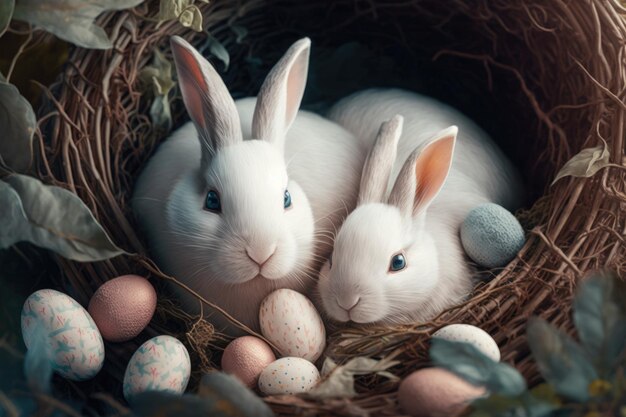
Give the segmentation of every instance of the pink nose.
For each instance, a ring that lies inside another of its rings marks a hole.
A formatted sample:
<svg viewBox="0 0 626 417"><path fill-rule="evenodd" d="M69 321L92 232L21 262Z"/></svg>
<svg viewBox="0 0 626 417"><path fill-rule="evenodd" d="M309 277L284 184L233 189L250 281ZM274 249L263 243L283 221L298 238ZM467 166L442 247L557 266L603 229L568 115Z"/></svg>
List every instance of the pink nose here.
<svg viewBox="0 0 626 417"><path fill-rule="evenodd" d="M360 300L360 296L355 296L351 297L342 299L337 299L337 304L343 309L347 312L351 311L359 302Z"/></svg>
<svg viewBox="0 0 626 417"><path fill-rule="evenodd" d="M261 267L273 256L276 251L277 246L274 242L274 244L267 246L247 247L246 252L249 258L256 263Z"/></svg>

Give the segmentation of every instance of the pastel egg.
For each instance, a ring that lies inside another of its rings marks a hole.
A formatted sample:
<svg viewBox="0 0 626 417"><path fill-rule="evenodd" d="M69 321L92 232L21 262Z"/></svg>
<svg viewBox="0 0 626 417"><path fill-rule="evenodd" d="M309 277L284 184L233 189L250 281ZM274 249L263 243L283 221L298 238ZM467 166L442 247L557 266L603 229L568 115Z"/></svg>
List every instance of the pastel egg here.
<svg viewBox="0 0 626 417"><path fill-rule="evenodd" d="M31 294L25 302L21 314L21 326L24 343L28 349L33 342L36 328L42 329L48 338L48 345L54 370L65 378L76 381L86 380L95 376L102 368L105 356L103 340L94 322L86 310L72 298L60 292L50 289L44 289Z"/></svg>
<svg viewBox="0 0 626 417"><path fill-rule="evenodd" d="M402 410L413 417L452 416L457 415L466 408L469 403L485 394L485 388L474 386L447 370L439 368L427 368L415 372L406 377L400 384L398 392L398 401Z"/></svg>
<svg viewBox="0 0 626 417"><path fill-rule="evenodd" d="M489 203L477 207L471 210L462 224L460 234L463 246L467 254L479 265L489 268L503 267L515 257L525 243L524 230L514 215L504 208L496 204Z"/></svg>
<svg viewBox="0 0 626 417"><path fill-rule="evenodd" d="M452 324L439 329L431 336L450 341L470 343L488 357L495 361L500 361L501 354L497 344L491 336L483 330L474 326L466 324Z"/></svg>
<svg viewBox="0 0 626 417"><path fill-rule="evenodd" d="M259 376L263 370L270 364L276 360L274 353L269 345L261 339L251 336L245 336L233 340L225 349L221 360L222 370L237 377L243 383L250 388L256 387Z"/></svg>
<svg viewBox="0 0 626 417"><path fill-rule="evenodd" d="M318 369L310 362L304 359L296 357L286 357L277 360L266 367L259 377L258 386L261 392L268 395L292 395L309 391L318 384L321 378Z"/></svg>
<svg viewBox="0 0 626 417"><path fill-rule="evenodd" d="M123 384L124 397L131 403L134 396L140 393L148 391L157 391L181 394L185 391L190 377L191 366L188 352L184 345L174 337L164 335L152 338L140 346L130 359L124 375Z"/></svg>
<svg viewBox="0 0 626 417"><path fill-rule="evenodd" d="M326 342L326 332L322 319L310 300L298 292L288 289L279 289L268 295L263 301L260 308L259 319L262 334L280 350L283 355L303 358L313 362L318 359L324 350Z"/></svg>
<svg viewBox="0 0 626 417"><path fill-rule="evenodd" d="M91 299L88 308L104 339L111 342L121 342L133 339L148 325L155 311L157 300L157 296L154 288L145 278L135 275L125 275L113 279L100 286Z"/></svg>

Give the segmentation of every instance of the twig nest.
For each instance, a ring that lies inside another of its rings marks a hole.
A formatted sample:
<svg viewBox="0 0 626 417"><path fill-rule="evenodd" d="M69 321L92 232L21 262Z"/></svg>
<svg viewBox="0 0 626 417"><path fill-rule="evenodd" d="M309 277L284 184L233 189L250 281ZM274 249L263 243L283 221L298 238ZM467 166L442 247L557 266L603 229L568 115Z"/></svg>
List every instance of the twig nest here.
<svg viewBox="0 0 626 417"><path fill-rule="evenodd" d="M157 297L154 287L149 283L147 279L136 275L125 275L113 279L100 286L91 298L88 309L104 339L111 342L122 342L130 340L137 336L149 323L156 309Z"/></svg>
<svg viewBox="0 0 626 417"><path fill-rule="evenodd" d="M258 386L261 392L270 395L292 395L309 391L319 383L321 378L320 373L313 363L301 358L295 357L286 357L277 360L265 368L259 377Z"/></svg>
<svg viewBox="0 0 626 417"><path fill-rule="evenodd" d="M462 224L460 233L463 246L469 257L480 265L489 268L503 267L514 258L524 245L525 241L524 231L518 220L506 209L496 204L488 203L477 207L471 210Z"/></svg>
<svg viewBox="0 0 626 417"><path fill-rule="evenodd" d="M501 355L498 345L492 337L485 331L477 327L466 324L451 324L436 331L432 336L434 338L440 338L448 341L469 343L475 347L485 355L496 362L500 361Z"/></svg>
<svg viewBox="0 0 626 417"><path fill-rule="evenodd" d="M251 336L245 336L233 340L225 349L221 360L222 370L227 373L235 376L245 385L250 388L256 387L259 376L268 365L276 360L274 353L269 345L261 339Z"/></svg>
<svg viewBox="0 0 626 417"><path fill-rule="evenodd" d="M398 401L403 411L414 417L452 416L462 411L470 402L486 393L484 388L474 386L452 373L442 368L427 368L412 373L401 382L398 393Z"/></svg>

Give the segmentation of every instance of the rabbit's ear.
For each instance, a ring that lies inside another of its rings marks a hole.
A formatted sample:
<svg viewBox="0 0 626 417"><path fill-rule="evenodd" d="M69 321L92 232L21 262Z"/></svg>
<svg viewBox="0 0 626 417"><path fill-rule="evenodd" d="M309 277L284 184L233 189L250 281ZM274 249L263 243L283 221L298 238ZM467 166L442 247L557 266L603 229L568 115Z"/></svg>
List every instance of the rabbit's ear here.
<svg viewBox="0 0 626 417"><path fill-rule="evenodd" d="M403 122L403 116L397 115L391 119L382 123L375 142L365 162L362 172L358 200L357 204L360 205L370 203L379 203L383 202L386 194L390 175L396 158L398 142L402 132Z"/></svg>
<svg viewBox="0 0 626 417"><path fill-rule="evenodd" d="M405 162L389 197L389 204L399 207L403 214L410 216L422 213L431 203L443 186L450 170L458 130L457 126L452 126L437 134L433 140L422 149L416 149Z"/></svg>
<svg viewBox="0 0 626 417"><path fill-rule="evenodd" d="M258 96L252 123L252 134L253 138L266 140L276 145L282 150L286 133L297 115L304 92L307 78L310 49L310 38L303 38L292 45L267 76L262 86Z"/></svg>
<svg viewBox="0 0 626 417"><path fill-rule="evenodd" d="M243 140L239 116L234 102L221 78L209 62L187 42L178 36L173 36L170 41L184 103L199 133L203 149L202 154L203 164L207 164L217 151L225 146L237 143Z"/></svg>

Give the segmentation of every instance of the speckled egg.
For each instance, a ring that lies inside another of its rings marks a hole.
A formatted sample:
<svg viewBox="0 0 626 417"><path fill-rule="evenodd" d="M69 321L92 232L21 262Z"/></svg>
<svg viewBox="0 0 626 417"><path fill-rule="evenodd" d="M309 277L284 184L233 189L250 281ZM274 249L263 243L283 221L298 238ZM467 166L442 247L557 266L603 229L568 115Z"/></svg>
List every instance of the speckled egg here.
<svg viewBox="0 0 626 417"><path fill-rule="evenodd" d="M326 339L325 327L319 314L310 300L298 292L288 289L280 289L273 292L264 299L260 308L259 318L262 334L280 350L283 355L299 357L314 362L322 353L325 347Z"/></svg>
<svg viewBox="0 0 626 417"><path fill-rule="evenodd" d="M492 337L482 329L468 324L451 324L436 331L431 337L435 337L450 341L470 343L488 357L495 361L499 361L501 356L498 346Z"/></svg>
<svg viewBox="0 0 626 417"><path fill-rule="evenodd" d="M24 342L27 348L31 346L35 328L41 326L47 334L50 351L52 355L53 369L67 379L78 381L85 380L93 377L101 370L104 360L104 347L102 338L94 322L86 310L72 298L60 292L50 289L42 289L29 296L24 304L21 315L21 325Z"/></svg>
<svg viewBox="0 0 626 417"><path fill-rule="evenodd" d="M155 311L157 300L157 296L154 288L145 278L135 275L125 275L113 279L100 286L93 296L89 303L88 310L99 329L103 338L111 342L121 342L130 340L137 336L149 323Z"/></svg>
<svg viewBox="0 0 626 417"><path fill-rule="evenodd" d="M480 265L489 268L503 267L515 257L525 243L524 230L514 215L504 208L496 204L489 203L477 207L471 210L462 224L460 234L462 243L467 255Z"/></svg>
<svg viewBox="0 0 626 417"><path fill-rule="evenodd" d="M264 341L256 337L250 336L245 336L233 340L225 349L221 360L222 370L237 377L243 383L250 388L256 387L259 376L268 365L276 360L274 353L269 345Z"/></svg>
<svg viewBox="0 0 626 417"><path fill-rule="evenodd" d="M321 378L318 369L310 362L304 359L296 357L286 357L277 360L266 367L259 377L258 386L261 392L268 395L291 395L306 392L310 390L318 384Z"/></svg>
<svg viewBox="0 0 626 417"><path fill-rule="evenodd" d="M475 399L486 394L483 387L475 387L449 371L439 368L427 368L415 372L406 377L400 384L398 392L398 401L402 410L413 417L449 416L458 415L467 405Z"/></svg>
<svg viewBox="0 0 626 417"><path fill-rule="evenodd" d="M188 351L180 341L170 336L157 336L147 341L138 348L131 358L126 369L123 382L123 390L124 396L130 403L135 395L147 391L158 391L182 394L186 388L189 380L191 367Z"/></svg>

